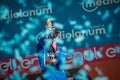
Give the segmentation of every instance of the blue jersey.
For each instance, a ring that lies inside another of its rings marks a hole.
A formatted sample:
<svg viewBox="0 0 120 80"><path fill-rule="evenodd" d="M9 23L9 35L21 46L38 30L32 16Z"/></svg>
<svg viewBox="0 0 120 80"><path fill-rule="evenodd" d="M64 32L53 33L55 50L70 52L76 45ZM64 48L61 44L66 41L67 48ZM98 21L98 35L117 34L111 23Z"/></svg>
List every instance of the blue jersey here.
<svg viewBox="0 0 120 80"><path fill-rule="evenodd" d="M45 43L46 38L49 38L54 39L54 35L53 34L55 32L51 31L50 32L49 34L51 35L52 34L52 36L42 36L42 38L40 34L40 36L38 36L37 46L37 50L39 61L40 67L42 71L42 72L45 76L45 74L50 74L46 77L45 78L46 80L50 80L48 79L53 80L67 80L66 77L63 66L64 66L66 62L65 63L66 59L66 53L63 49L62 47L58 46L57 45L58 50L58 54L59 55L55 56L55 61L56 59L57 63L56 65L51 65L50 63L50 65L46 63L46 55L50 55L48 54L52 55L53 54L54 56L54 52L53 47L52 49L50 45L50 51L49 51L43 46L47 43ZM63 76L58 76L61 75Z"/></svg>

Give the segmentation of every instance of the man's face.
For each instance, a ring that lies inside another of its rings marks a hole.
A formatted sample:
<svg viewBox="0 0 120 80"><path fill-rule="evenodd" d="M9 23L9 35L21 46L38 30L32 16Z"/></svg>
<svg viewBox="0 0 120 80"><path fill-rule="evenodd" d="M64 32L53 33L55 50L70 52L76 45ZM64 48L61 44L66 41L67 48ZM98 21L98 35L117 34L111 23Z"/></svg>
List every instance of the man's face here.
<svg viewBox="0 0 120 80"><path fill-rule="evenodd" d="M46 24L48 25L46 26L52 26L52 24L51 20L48 20Z"/></svg>

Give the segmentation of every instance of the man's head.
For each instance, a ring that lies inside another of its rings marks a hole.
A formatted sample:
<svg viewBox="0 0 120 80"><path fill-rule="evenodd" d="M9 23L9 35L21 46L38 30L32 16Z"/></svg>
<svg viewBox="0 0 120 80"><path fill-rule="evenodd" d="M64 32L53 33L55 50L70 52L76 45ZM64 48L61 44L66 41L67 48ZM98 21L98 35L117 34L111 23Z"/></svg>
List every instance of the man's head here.
<svg viewBox="0 0 120 80"><path fill-rule="evenodd" d="M52 25L52 20L51 19L47 19L46 23L46 27L47 26L51 27Z"/></svg>

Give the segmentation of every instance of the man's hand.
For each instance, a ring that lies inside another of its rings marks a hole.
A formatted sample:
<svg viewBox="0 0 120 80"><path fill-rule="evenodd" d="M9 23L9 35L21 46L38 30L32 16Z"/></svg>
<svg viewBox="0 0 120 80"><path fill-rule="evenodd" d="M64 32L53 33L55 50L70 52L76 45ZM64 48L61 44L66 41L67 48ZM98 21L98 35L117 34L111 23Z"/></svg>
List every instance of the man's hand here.
<svg viewBox="0 0 120 80"><path fill-rule="evenodd" d="M49 60L45 62L48 64L55 65L57 64L57 59L56 61L55 55L47 55L48 59Z"/></svg>

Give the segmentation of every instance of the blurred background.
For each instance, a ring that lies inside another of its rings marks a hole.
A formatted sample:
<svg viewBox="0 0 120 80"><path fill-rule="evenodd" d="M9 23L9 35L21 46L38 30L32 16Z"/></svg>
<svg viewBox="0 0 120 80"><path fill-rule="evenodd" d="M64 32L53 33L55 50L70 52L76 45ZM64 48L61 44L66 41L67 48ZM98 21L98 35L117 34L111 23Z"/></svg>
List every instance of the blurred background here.
<svg viewBox="0 0 120 80"><path fill-rule="evenodd" d="M18 59L22 57L20 56L28 56L36 54L36 36L45 29L45 23L46 19L51 18L53 21L53 26L57 27L60 33L60 38L59 43L68 51L66 55L70 55L74 53L75 52L72 53L70 52L81 48L82 50L93 47L94 46L102 46L106 45L113 44L117 45L119 49L117 50L118 52L116 53L120 53L120 49L119 45L120 41L120 1L118 0L100 0L98 1L102 1L98 4L97 3L98 0L6 0L0 0L0 57L1 61L0 62L4 61L4 59L12 58L16 58ZM109 79L108 75L107 78L105 77L101 79L94 79L97 80L109 80ZM73 75L68 72L68 74ZM90 4L87 2L91 2ZM88 64L86 65L90 67ZM4 80L8 80L7 78ZM84 79L82 80L86 80L88 79ZM80 60L82 59L77 59ZM117 63L116 66L118 65Z"/></svg>

